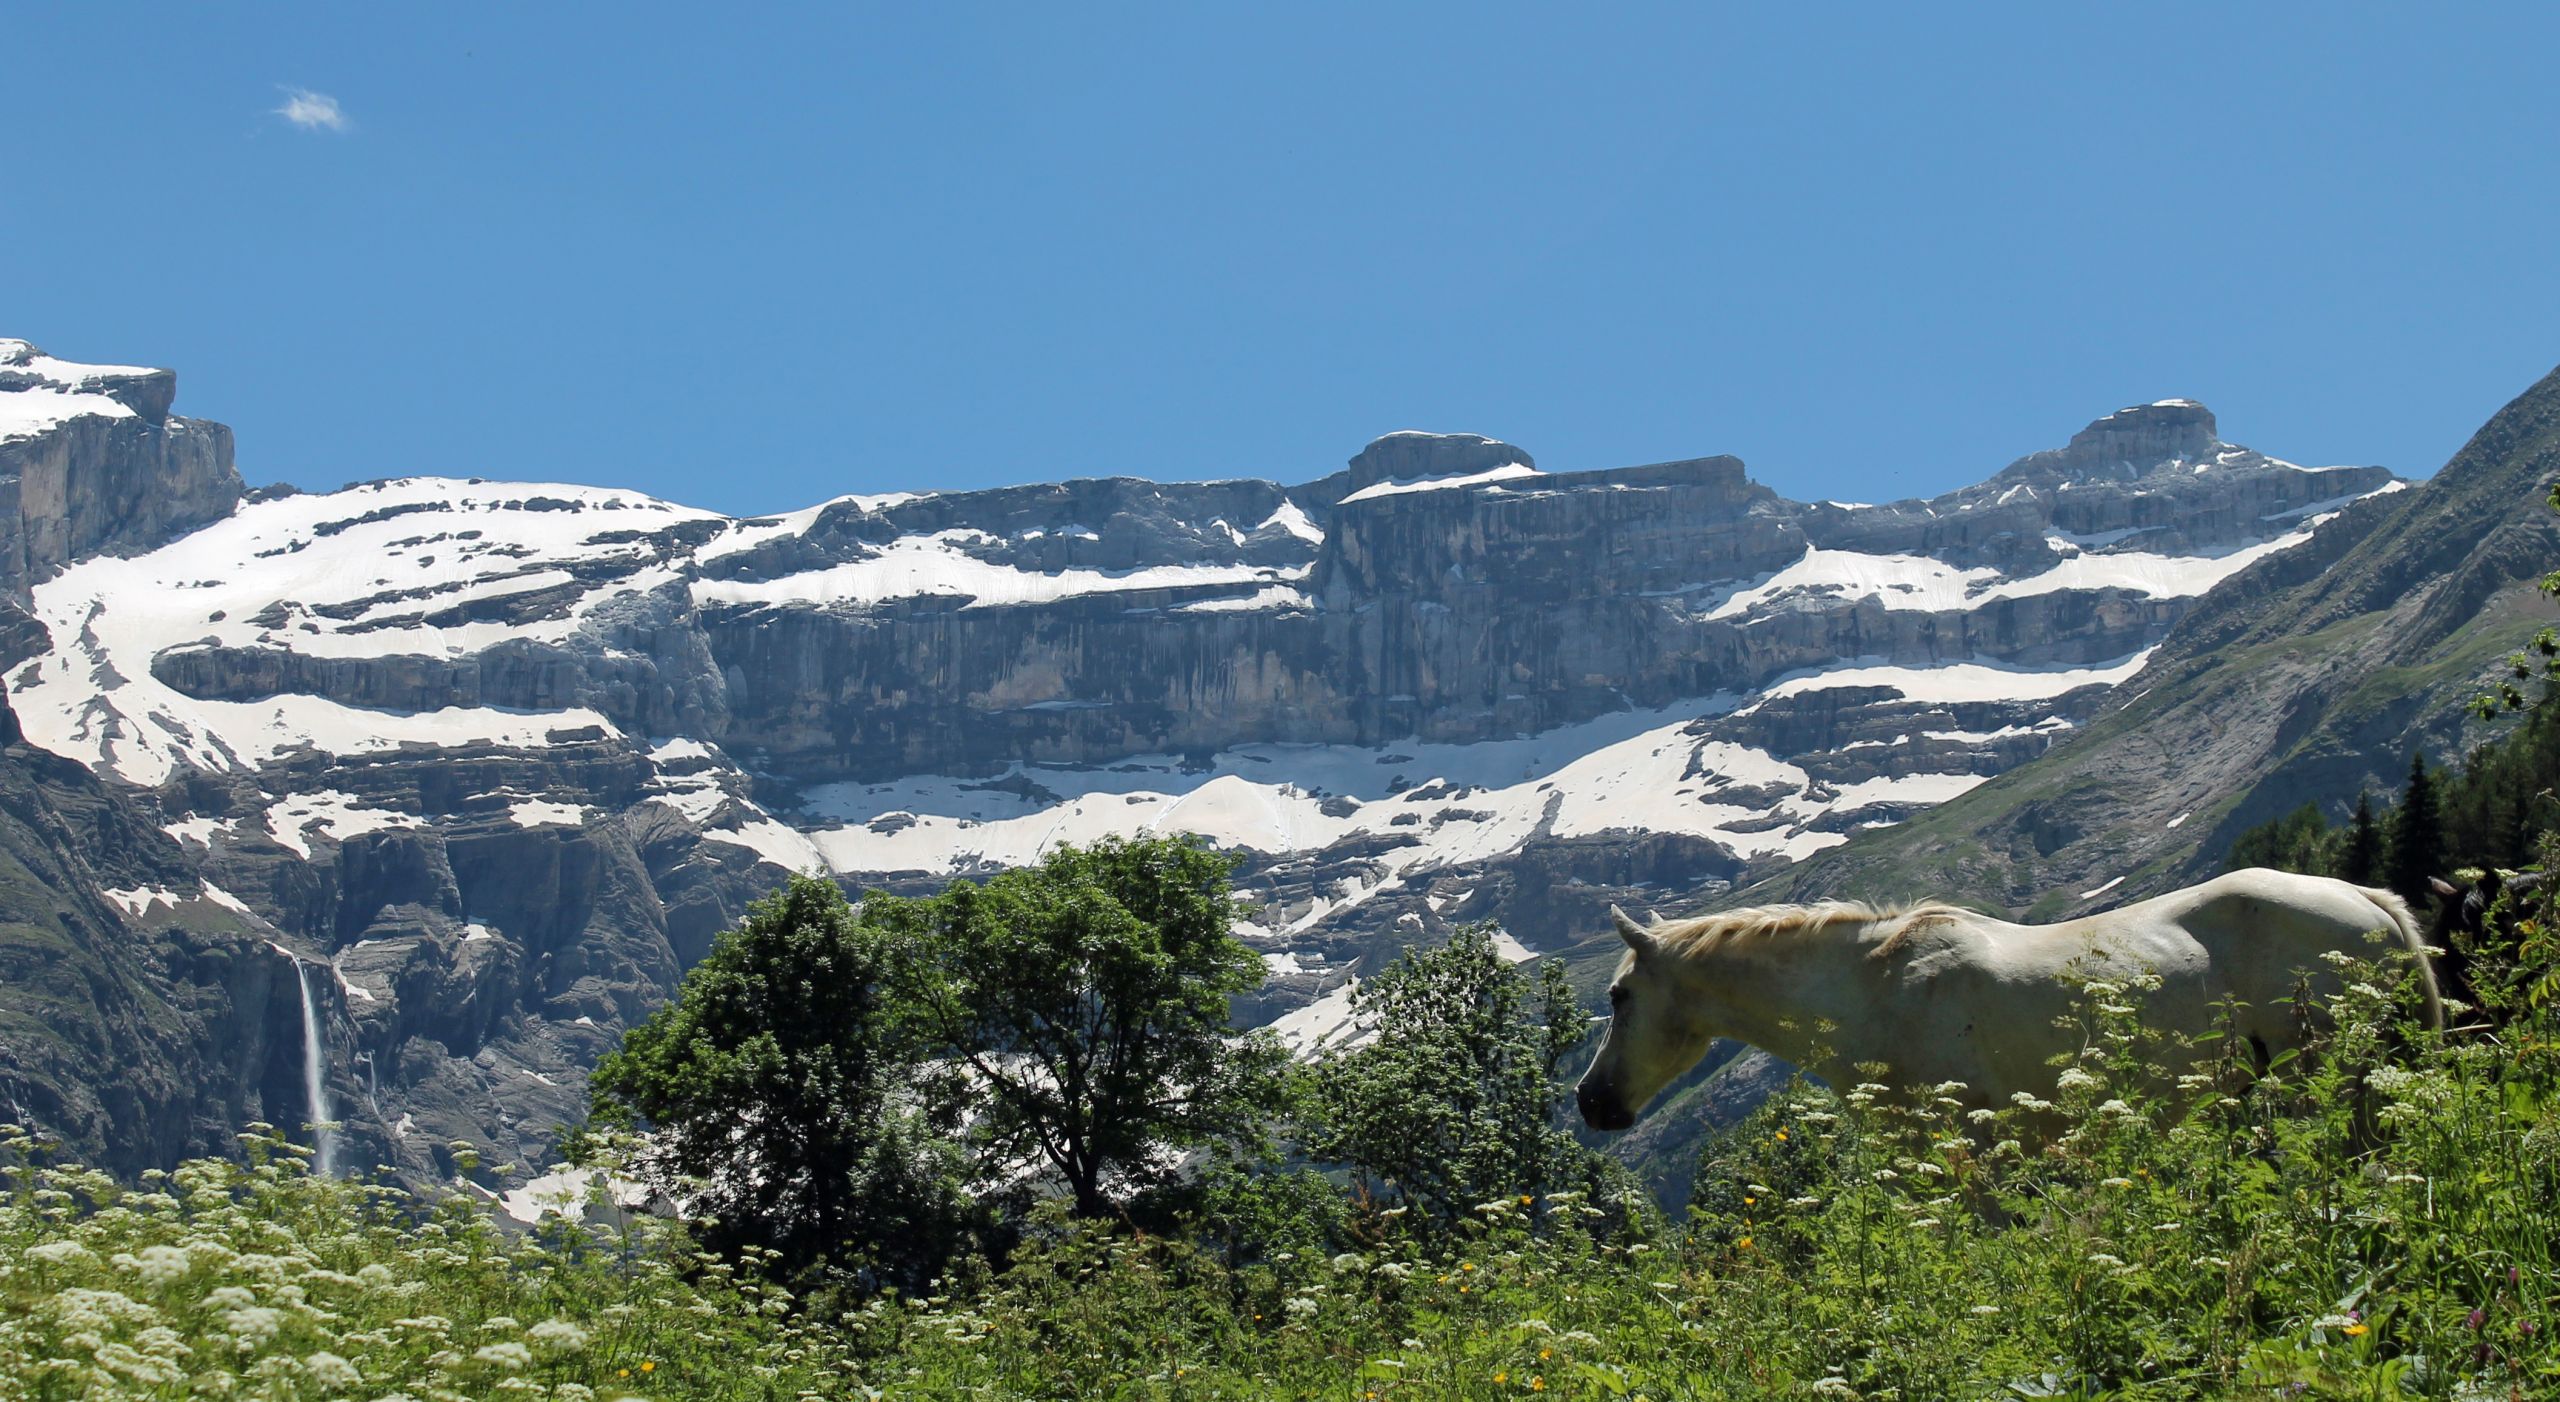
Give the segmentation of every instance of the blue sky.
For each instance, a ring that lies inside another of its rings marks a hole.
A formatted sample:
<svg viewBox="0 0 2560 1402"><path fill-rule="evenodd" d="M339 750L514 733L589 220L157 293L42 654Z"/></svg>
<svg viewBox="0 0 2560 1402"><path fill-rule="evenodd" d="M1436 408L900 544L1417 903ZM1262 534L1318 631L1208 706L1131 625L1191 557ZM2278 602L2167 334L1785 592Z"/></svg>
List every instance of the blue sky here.
<svg viewBox="0 0 2560 1402"><path fill-rule="evenodd" d="M12 134L0 146L0 329L66 356L178 366L182 410L234 424L249 479L315 485L420 472L611 483L737 513L782 510L840 492L986 485L1084 475L1316 477L1393 428L1485 431L1566 469L1731 451L1786 494L1883 500L1966 483L2122 404L2184 394L2216 408L2226 436L2290 458L2433 471L2490 412L2560 360L2559 7L1784 7L1336 6L166 6L13 7L0 63Z"/></svg>

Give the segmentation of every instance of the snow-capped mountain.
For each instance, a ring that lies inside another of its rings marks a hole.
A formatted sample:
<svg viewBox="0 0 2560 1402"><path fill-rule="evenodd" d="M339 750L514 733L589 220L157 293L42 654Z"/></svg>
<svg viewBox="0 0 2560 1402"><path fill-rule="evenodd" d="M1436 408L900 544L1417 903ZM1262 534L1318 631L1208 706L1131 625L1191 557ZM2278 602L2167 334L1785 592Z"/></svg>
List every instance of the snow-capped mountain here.
<svg viewBox="0 0 2560 1402"><path fill-rule="evenodd" d="M146 794L195 880L116 889L127 924L144 933L225 919L331 970L329 1074L354 1137L378 1159L429 1172L453 1137L531 1151L580 1108L580 1073L784 869L823 868L856 885L920 888L1112 832L1189 831L1238 850L1272 980L1248 1013L1270 1019L1338 991L1357 968L1467 918L1498 917L1529 951L1555 946L1614 899L1669 905L1773 869L1945 800L2039 753L2135 671L2192 600L2396 479L2380 468L2302 468L2221 442L2204 407L2176 399L2123 410L1959 493L1885 505L1785 501L1726 458L1547 473L1519 448L1478 435L1388 434L1335 473L1306 483L1095 480L965 493L844 497L786 516L739 520L612 489L431 479L368 482L325 494L238 490L227 431L171 416L168 372L76 366L0 341L0 474L16 484L0 660L26 740ZM271 1099L299 1029L275 1028L242 1082ZM1285 1026L1327 1027L1321 1006Z"/></svg>

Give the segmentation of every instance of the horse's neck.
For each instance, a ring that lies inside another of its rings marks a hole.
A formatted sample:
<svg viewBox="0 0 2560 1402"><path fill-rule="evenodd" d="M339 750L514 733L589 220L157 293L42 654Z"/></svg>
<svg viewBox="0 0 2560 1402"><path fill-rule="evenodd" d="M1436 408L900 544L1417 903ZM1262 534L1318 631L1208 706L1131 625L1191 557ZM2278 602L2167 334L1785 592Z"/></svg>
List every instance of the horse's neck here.
<svg viewBox="0 0 2560 1402"><path fill-rule="evenodd" d="M1702 998L1711 999L1723 1014L1720 1034L1739 1039L1809 1071L1825 1062L1843 1066L1881 1057L1873 1036L1883 982L1867 953L1873 946L1863 938L1867 922L1845 922L1717 950L1690 965L1686 972Z"/></svg>

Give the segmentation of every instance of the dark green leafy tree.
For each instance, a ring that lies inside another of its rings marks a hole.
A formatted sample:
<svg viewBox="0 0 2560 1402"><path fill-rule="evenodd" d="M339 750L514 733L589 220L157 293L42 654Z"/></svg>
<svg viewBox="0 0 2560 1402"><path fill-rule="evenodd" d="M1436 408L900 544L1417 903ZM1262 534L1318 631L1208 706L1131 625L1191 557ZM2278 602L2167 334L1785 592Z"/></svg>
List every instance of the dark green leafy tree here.
<svg viewBox="0 0 2560 1402"><path fill-rule="evenodd" d="M1167 1181L1183 1152L1258 1134L1279 1100L1284 1054L1270 1037L1231 1034L1228 1001L1260 983L1263 961L1230 933L1239 913L1229 891L1235 860L1186 840L1109 838L1085 848L1061 846L1034 866L977 883L958 882L932 898L869 897L865 922L896 932L921 954L911 982L914 1004L936 1041L969 1067L980 1086L972 1129L986 1177L1012 1176L1025 1166L1043 1167L1065 1182L1079 1216L1116 1215L1136 1193Z"/></svg>
<svg viewBox="0 0 2560 1402"><path fill-rule="evenodd" d="M2445 852L2445 834L2436 781L2421 753L2413 753L2406 787L2394 812L2384 873L2388 887L2413 903L2425 903L2430 896L2429 878L2442 874Z"/></svg>
<svg viewBox="0 0 2560 1402"><path fill-rule="evenodd" d="M604 1057L590 1081L597 1123L646 1130L642 1170L705 1222L706 1240L718 1250L754 1244L775 1251L794 1270L827 1262L866 1272L877 1282L911 1284L931 1276L965 1236L969 1215L960 1187L963 1162L950 1133L957 1120L959 1078L934 1067L921 1025L902 1003L893 976L902 956L890 931L863 926L833 883L801 875L750 911L683 980L674 1001L628 1032L620 1049Z"/></svg>
<svg viewBox="0 0 2560 1402"><path fill-rule="evenodd" d="M1591 1156L1562 1124L1565 1089L1556 1074L1561 1063L1586 1037L1587 1022L1557 960L1514 966L1501 959L1489 924L1463 928L1441 949L1411 951L1362 985L1354 996L1355 1016L1377 1030L1367 1044L1320 1062L1309 1075L1303 1144L1308 1154L1347 1166L1368 1192L1451 1222L1492 1199L1586 1184Z"/></svg>
<svg viewBox="0 0 2560 1402"><path fill-rule="evenodd" d="M2383 835L2380 823L2373 809L2370 791L2360 792L2357 806L2350 820L2339 856L2336 875L2357 885L2372 886L2380 880L2383 872Z"/></svg>

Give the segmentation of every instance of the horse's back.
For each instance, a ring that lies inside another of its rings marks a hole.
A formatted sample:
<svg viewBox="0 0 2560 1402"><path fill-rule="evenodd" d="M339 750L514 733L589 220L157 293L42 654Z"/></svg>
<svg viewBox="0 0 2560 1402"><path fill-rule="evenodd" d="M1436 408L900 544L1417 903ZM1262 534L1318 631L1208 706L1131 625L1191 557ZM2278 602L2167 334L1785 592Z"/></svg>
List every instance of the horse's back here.
<svg viewBox="0 0 2560 1402"><path fill-rule="evenodd" d="M2192 941L2213 972L2210 982L2217 992L2263 1008L2307 985L2323 992L2337 982L2327 956L2337 952L2370 959L2405 949L2405 935L2391 897L2336 879L2261 868L2237 870L2144 904L2153 920L2172 925Z"/></svg>

